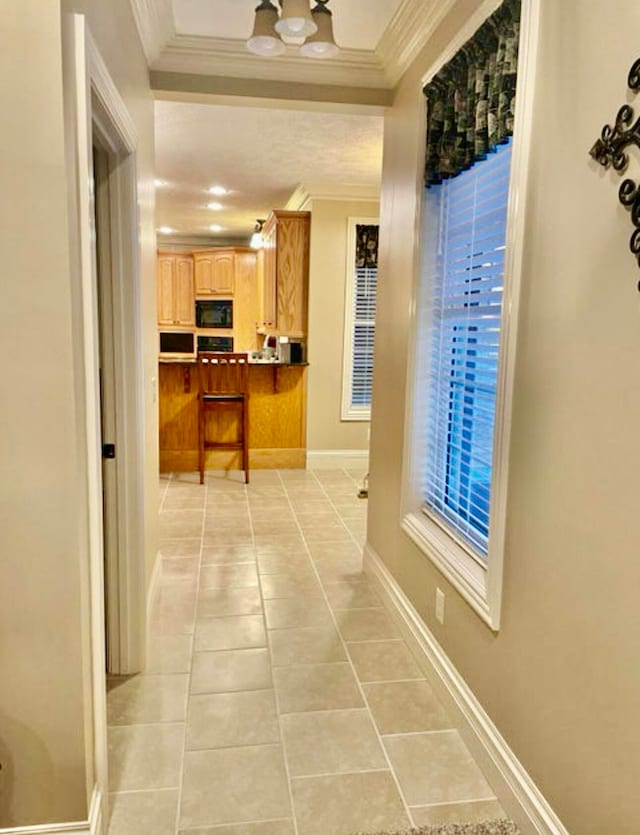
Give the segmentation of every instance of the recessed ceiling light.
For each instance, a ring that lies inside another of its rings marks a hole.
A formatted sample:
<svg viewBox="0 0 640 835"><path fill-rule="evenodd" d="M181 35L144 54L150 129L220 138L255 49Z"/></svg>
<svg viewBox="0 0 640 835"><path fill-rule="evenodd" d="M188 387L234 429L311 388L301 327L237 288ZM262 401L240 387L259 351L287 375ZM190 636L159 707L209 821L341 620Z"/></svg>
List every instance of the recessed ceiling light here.
<svg viewBox="0 0 640 835"><path fill-rule="evenodd" d="M166 226L162 226L157 229L157 232L161 234L166 235L170 234L174 232L174 229L170 227Z"/></svg>
<svg viewBox="0 0 640 835"><path fill-rule="evenodd" d="M154 179L154 185L156 188L160 188L164 187L168 184L165 180L159 179Z"/></svg>
<svg viewBox="0 0 640 835"><path fill-rule="evenodd" d="M223 231L224 227L218 224L214 224L209 226L210 231L215 233Z"/></svg>
<svg viewBox="0 0 640 835"><path fill-rule="evenodd" d="M210 187L208 191L211 195L222 196L227 194L227 189L219 185L215 185Z"/></svg>
<svg viewBox="0 0 640 835"><path fill-rule="evenodd" d="M221 203L217 202L211 202L207 204L207 209L218 211L223 209L223 205Z"/></svg>

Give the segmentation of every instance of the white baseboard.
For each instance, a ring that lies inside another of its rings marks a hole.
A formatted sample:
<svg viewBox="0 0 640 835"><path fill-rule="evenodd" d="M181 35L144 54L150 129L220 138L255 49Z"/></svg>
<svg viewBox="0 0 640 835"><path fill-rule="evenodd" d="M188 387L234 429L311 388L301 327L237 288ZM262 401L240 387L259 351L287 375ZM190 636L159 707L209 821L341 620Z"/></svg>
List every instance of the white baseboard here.
<svg viewBox="0 0 640 835"><path fill-rule="evenodd" d="M102 806L102 800L103 794L97 786L93 793L90 811L89 820L84 821L9 828L0 828L0 835L63 835L102 835L102 821L103 817Z"/></svg>
<svg viewBox="0 0 640 835"><path fill-rule="evenodd" d="M105 794L100 787L96 785L93 792L92 800L89 812L89 827L90 835L104 835L107 829L106 822L107 811L104 806L105 798Z"/></svg>
<svg viewBox="0 0 640 835"><path fill-rule="evenodd" d="M147 591L146 613L147 623L149 621L158 586L160 582L162 574L162 560L160 551L157 551L155 560L152 572Z"/></svg>
<svg viewBox="0 0 640 835"><path fill-rule="evenodd" d="M460 733L494 790L506 813L516 821L523 835L570 835L492 721L374 549L368 543L364 550L364 568L375 581L385 604L397 622L405 639L435 691L454 720Z"/></svg>
<svg viewBox="0 0 640 835"><path fill-rule="evenodd" d="M369 464L369 450L338 450L328 449L326 450L307 450L307 469L335 469L339 468L348 469L364 469L368 470Z"/></svg>

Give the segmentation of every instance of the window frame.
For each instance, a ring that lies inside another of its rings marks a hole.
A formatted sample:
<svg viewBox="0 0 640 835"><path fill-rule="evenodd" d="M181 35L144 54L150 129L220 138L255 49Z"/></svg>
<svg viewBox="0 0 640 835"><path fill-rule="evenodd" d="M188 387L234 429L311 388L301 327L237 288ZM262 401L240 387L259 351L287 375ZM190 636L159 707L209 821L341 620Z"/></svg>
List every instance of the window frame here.
<svg viewBox="0 0 640 835"><path fill-rule="evenodd" d="M347 243L346 250L344 328L343 337L343 364L341 410L341 420L355 422L369 422L371 418L371 404L365 407L352 405L352 383L354 352L354 327L355 323L354 306L356 287L356 227L360 225L373 225L380 226L380 217L347 217Z"/></svg>
<svg viewBox="0 0 640 835"><path fill-rule="evenodd" d="M421 350L426 329L424 295L421 291L423 251L427 245L427 231L423 227L423 178L417 184L418 217L412 330L408 375L408 392L403 473L402 530L432 562L494 633L500 629L509 468L509 458L516 356L517 330L524 245L526 198L531 141L536 61L539 28L540 0L522 0L518 71L518 105L515 115L507 212L503 302L495 416L492 483L488 552L485 564L475 555L470 547L424 511L423 476L426 459L426 438L416 417L428 397L428 357ZM500 4L494 0L483 3L421 80L421 90L456 53ZM424 102L423 137L426 129L426 98Z"/></svg>

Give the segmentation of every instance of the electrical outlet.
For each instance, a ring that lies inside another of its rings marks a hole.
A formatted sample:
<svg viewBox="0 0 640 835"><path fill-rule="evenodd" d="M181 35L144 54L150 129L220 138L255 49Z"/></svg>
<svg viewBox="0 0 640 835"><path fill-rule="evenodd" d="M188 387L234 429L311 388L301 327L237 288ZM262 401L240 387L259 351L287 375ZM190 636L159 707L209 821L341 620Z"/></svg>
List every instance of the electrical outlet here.
<svg viewBox="0 0 640 835"><path fill-rule="evenodd" d="M445 595L443 591L439 588L436 589L435 611L435 615L436 619L440 624L444 624L445 612Z"/></svg>

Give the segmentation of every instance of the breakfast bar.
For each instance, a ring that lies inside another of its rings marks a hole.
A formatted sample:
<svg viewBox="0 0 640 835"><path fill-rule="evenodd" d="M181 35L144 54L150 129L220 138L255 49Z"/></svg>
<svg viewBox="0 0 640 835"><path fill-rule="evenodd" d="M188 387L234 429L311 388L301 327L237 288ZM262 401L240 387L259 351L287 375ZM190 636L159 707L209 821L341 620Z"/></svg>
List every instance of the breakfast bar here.
<svg viewBox="0 0 640 835"><path fill-rule="evenodd" d="M254 362L249 364L249 455L251 469L286 468L304 468L306 464L306 363ZM198 368L195 360L166 361L159 362L159 406L160 472L185 472L198 470ZM239 451L207 450L205 468L214 470L241 469L241 455ZM218 424L211 427L215 436L231 441L239 435L237 416L232 408L211 417Z"/></svg>

